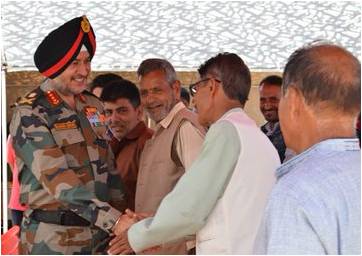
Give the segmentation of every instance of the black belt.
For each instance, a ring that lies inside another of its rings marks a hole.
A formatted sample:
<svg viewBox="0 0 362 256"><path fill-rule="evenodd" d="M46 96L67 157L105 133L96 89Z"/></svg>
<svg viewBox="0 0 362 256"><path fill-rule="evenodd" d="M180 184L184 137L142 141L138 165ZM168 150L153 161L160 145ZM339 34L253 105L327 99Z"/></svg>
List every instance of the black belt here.
<svg viewBox="0 0 362 256"><path fill-rule="evenodd" d="M39 222L41 222L60 225L67 226L90 226L90 222L71 211L66 211L62 210L56 211L48 211L37 209L35 209L29 217Z"/></svg>

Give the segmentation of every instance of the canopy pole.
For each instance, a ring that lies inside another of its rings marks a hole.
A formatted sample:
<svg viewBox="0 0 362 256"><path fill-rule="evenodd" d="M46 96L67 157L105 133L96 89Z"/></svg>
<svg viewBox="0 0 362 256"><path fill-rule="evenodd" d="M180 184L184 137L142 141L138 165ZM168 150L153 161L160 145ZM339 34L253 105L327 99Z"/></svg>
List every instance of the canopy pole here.
<svg viewBox="0 0 362 256"><path fill-rule="evenodd" d="M8 181L7 168L7 149L6 151L7 139L6 104L6 62L3 62L1 70L1 108L0 106L1 112L1 122L2 126L1 133L1 149L2 155L1 153L2 177L2 218L3 232L5 233L8 229L8 184L7 179Z"/></svg>

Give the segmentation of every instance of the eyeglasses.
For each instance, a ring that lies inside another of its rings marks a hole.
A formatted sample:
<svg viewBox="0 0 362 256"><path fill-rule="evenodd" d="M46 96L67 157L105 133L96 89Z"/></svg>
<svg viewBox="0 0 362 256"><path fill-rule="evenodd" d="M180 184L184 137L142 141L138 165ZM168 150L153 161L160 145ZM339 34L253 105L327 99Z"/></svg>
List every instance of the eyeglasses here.
<svg viewBox="0 0 362 256"><path fill-rule="evenodd" d="M207 79L203 79L197 82L190 85L189 88L189 89L191 96L196 96L194 95L198 92L197 91L201 86L200 84L204 82L208 81L212 79L214 79L216 82L221 83L221 81L217 79L213 78L205 78Z"/></svg>

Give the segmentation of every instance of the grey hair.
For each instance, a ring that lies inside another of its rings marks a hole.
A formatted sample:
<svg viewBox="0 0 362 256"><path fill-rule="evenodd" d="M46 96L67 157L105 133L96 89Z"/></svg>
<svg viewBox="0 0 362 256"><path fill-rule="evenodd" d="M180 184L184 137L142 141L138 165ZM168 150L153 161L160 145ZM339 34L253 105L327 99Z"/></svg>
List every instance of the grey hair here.
<svg viewBox="0 0 362 256"><path fill-rule="evenodd" d="M360 109L361 91L361 66L359 60L341 46L325 41L316 41L296 50L289 58L284 70L282 89L284 95L289 86L297 87L302 93L308 105L313 105L322 102L328 101L333 105L346 112L352 111L356 111ZM321 51L331 49L338 51L339 57L330 56L325 54L321 56Z"/></svg>
<svg viewBox="0 0 362 256"><path fill-rule="evenodd" d="M139 67L137 71L137 74L140 78L140 76L144 76L153 71L160 70L162 70L165 74L167 82L171 85L177 80L175 68L171 65L171 63L164 59L154 58L143 60Z"/></svg>

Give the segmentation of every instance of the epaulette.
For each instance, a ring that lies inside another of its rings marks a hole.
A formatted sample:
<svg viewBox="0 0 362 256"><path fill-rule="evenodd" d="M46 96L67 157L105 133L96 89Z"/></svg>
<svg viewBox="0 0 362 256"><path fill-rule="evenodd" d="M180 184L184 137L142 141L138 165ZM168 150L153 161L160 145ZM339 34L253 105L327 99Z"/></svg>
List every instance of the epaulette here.
<svg viewBox="0 0 362 256"><path fill-rule="evenodd" d="M33 105L35 101L40 95L40 88L36 88L36 89L30 92L26 95L23 97L18 98L15 104L11 106L33 106Z"/></svg>

